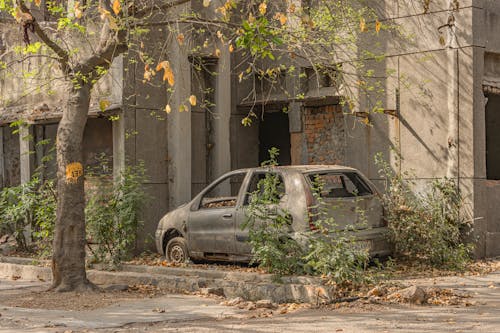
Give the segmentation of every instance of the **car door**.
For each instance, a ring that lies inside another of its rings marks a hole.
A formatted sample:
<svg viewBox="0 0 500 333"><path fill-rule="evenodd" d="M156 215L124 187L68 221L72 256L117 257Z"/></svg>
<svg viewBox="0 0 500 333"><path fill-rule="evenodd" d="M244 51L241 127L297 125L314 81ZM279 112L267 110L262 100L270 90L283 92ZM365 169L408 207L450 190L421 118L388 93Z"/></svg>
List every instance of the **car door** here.
<svg viewBox="0 0 500 333"><path fill-rule="evenodd" d="M235 238L236 254L246 256L252 255L252 247L249 241L249 229L245 226L250 216L249 213L249 205L252 198L252 193L264 190L259 186L268 174L276 177L277 185L278 198L281 202L283 200L287 190L285 189L283 175L277 172L256 171L249 175L249 180L246 184L243 194L242 204L238 208L236 212L235 227ZM261 209L264 212L269 216L278 214L283 206L282 202L277 204L267 205ZM257 220L254 225L257 226L262 223L266 223L266 221Z"/></svg>
<svg viewBox="0 0 500 333"><path fill-rule="evenodd" d="M236 209L240 200L240 191L243 180L247 172L233 172L221 178L202 191L190 212L187 225L188 245L191 252L203 253L203 255L209 257L215 255L226 255L234 252L235 248L235 237L234 237Z"/></svg>

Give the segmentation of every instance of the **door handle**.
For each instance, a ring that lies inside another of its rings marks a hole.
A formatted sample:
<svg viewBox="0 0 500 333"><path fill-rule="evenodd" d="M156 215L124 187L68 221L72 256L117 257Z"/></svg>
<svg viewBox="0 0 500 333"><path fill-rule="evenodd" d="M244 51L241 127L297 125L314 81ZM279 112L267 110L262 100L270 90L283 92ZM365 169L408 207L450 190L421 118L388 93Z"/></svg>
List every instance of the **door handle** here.
<svg viewBox="0 0 500 333"><path fill-rule="evenodd" d="M231 218L232 216L232 214L230 213L226 213L225 215L224 213L222 217L225 218Z"/></svg>

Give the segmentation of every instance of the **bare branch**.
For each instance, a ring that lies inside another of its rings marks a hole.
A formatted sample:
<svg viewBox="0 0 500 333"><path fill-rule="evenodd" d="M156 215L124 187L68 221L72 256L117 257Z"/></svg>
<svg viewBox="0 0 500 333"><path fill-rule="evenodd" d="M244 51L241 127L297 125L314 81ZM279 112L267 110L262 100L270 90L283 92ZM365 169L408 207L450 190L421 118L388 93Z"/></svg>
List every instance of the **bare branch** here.
<svg viewBox="0 0 500 333"><path fill-rule="evenodd" d="M141 9L132 15L136 18L142 18L148 15L153 13L153 11L169 9L176 6L187 3L191 3L191 0L177 0L169 2L162 4L154 5Z"/></svg>

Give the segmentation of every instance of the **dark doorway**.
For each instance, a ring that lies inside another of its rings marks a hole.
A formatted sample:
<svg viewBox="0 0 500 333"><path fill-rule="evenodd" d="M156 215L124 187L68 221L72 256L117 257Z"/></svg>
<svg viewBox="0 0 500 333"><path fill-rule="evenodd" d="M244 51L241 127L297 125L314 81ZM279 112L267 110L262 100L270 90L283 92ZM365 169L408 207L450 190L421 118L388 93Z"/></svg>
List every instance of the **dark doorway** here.
<svg viewBox="0 0 500 333"><path fill-rule="evenodd" d="M291 165L291 149L288 114L281 111L277 111L275 112L265 112L264 116L259 125L259 164L269 159L269 155L268 150L274 147L278 148L280 152L278 162L281 165Z"/></svg>
<svg viewBox="0 0 500 333"><path fill-rule="evenodd" d="M496 180L500 180L500 108L500 94L487 94L488 101L486 107L486 157L487 179Z"/></svg>

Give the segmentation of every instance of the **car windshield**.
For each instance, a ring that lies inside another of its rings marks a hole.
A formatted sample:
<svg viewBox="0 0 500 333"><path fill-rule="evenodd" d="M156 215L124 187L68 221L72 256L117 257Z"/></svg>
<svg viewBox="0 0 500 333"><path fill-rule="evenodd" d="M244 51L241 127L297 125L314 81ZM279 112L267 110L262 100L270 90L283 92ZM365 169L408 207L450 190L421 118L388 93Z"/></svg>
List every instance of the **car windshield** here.
<svg viewBox="0 0 500 333"><path fill-rule="evenodd" d="M323 198L343 198L364 196L373 194L369 187L356 172L320 172L307 175L312 191L318 193Z"/></svg>

